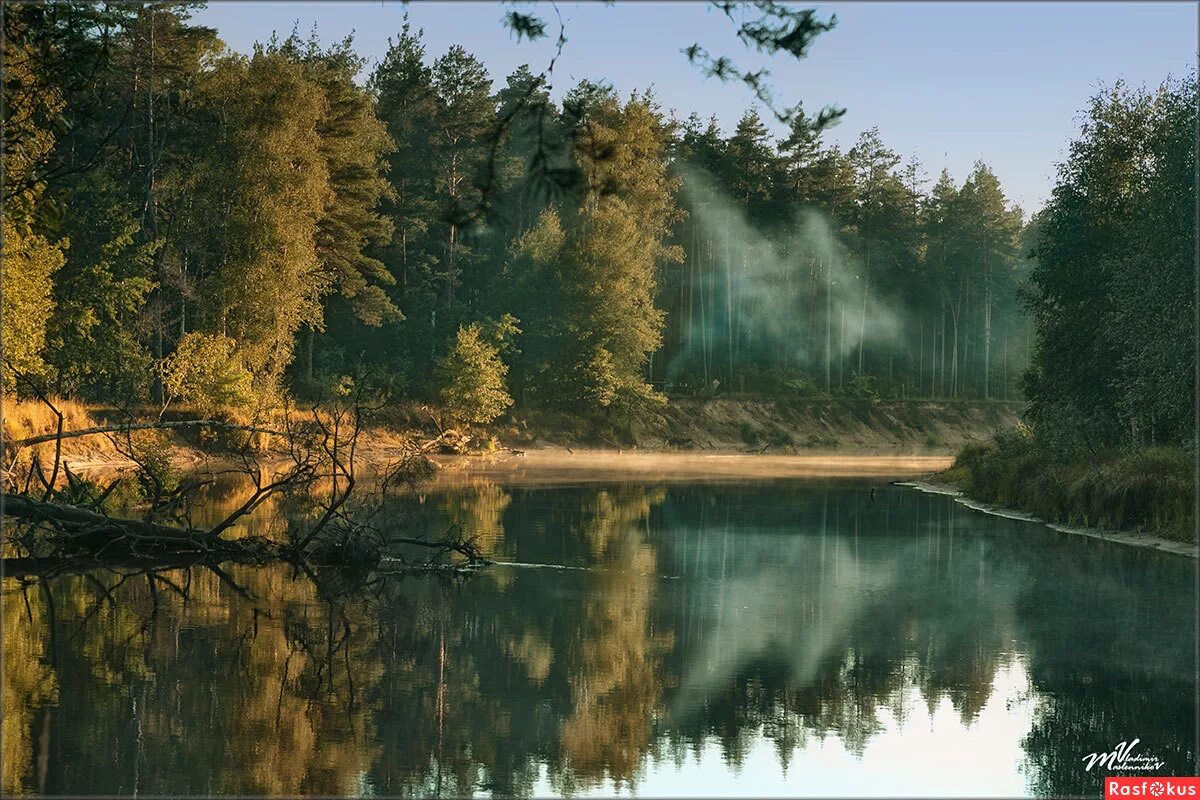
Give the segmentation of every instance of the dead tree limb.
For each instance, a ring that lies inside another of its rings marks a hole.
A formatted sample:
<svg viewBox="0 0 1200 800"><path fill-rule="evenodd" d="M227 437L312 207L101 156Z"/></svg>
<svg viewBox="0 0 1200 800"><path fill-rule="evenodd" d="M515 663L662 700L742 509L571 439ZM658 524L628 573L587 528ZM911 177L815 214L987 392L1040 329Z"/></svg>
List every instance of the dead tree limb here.
<svg viewBox="0 0 1200 800"><path fill-rule="evenodd" d="M217 542L217 537L205 531L188 530L137 519L115 518L74 506L51 502L34 500L28 497L6 493L2 495L4 515L34 522L49 522L63 527L101 535L121 536L129 535L203 547Z"/></svg>
<svg viewBox="0 0 1200 800"><path fill-rule="evenodd" d="M122 433L139 430L166 429L203 425L253 433L262 433L285 437L287 433L279 430L248 425L242 425L220 420L203 419L193 420L126 424L109 426L100 426L56 433L44 434L6 442L9 447L19 447L30 446L57 440L69 439L100 434Z"/></svg>

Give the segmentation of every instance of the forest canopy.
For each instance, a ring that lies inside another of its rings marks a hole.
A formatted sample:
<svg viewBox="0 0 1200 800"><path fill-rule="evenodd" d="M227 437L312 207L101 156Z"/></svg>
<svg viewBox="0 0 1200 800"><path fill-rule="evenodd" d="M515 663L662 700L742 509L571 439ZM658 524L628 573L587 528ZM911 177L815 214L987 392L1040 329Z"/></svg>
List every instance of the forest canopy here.
<svg viewBox="0 0 1200 800"><path fill-rule="evenodd" d="M620 93L584 79L555 103L542 76L523 66L499 81L462 46L434 55L407 21L369 72L349 39L325 46L316 35L275 37L245 55L229 52L213 30L191 22L188 5L11 4L5 14L6 140L4 337L9 371L39 377L54 393L90 401L255 405L287 395L319 396L368 369L387 378L397 397L437 404L451 385L472 386L489 398L487 413L459 412L477 422L512 409L554 409L584 416L634 413L674 393L748 392L801 397L1016 399L1031 350L1034 366L1024 384L1039 420L1089 405L1105 435L1179 436L1188 366L1150 333L1159 317L1181 336L1190 319L1180 285L1195 198L1159 190L1189 170L1188 85L1141 96L1123 89L1095 101L1091 125L1073 148L1049 208L1027 221L983 160L961 182L900 155L871 127L844 151L821 134L836 113L789 109L787 136L776 137L753 107L726 133L715 120L667 111L651 92ZM1067 285L1099 259L1103 278L1084 281L1088 292L1128 289L1137 305L1109 304L1086 325L1062 323L1062 304L1091 302ZM1096 364L1117 364L1121 377L1092 396L1084 381L1057 399L1046 391L1082 346ZM1153 168L1123 189L1121 165L1105 168L1130 141ZM1089 180L1120 189L1098 217ZM1116 241L1157 243L1119 257L1095 254ZM1146 269L1167 270L1169 281L1150 284L1136 279ZM1152 386L1162 408L1136 402ZM1035 311L1039 346L1022 302Z"/></svg>

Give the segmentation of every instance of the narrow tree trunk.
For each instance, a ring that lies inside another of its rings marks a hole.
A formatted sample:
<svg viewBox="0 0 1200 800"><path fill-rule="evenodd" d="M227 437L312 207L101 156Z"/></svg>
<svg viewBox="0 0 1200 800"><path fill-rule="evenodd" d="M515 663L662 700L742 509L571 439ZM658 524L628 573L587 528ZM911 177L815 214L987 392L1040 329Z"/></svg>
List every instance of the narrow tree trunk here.
<svg viewBox="0 0 1200 800"><path fill-rule="evenodd" d="M990 399L990 355L991 333L991 297L990 264L985 270L984 332L984 400Z"/></svg>
<svg viewBox="0 0 1200 800"><path fill-rule="evenodd" d="M725 217L726 226L725 247L726 304L727 328L727 342L729 369L729 382L732 387L734 372L734 347L732 271L732 263L730 233L730 213L727 209Z"/></svg>
<svg viewBox="0 0 1200 800"><path fill-rule="evenodd" d="M845 323L845 304L843 300L840 304L840 322L839 345L839 387L844 388L844 356L845 352L844 347Z"/></svg>
<svg viewBox="0 0 1200 800"><path fill-rule="evenodd" d="M923 384L924 364L924 319L922 318L920 322L918 345L919 358L918 373L916 384L918 388L918 395Z"/></svg>
<svg viewBox="0 0 1200 800"><path fill-rule="evenodd" d="M305 377L308 382L312 383L314 374L314 352L315 330L310 324L306 330L305 360L304 365Z"/></svg>
<svg viewBox="0 0 1200 800"><path fill-rule="evenodd" d="M1008 397L1008 386L1009 382L1008 371L1008 336L1006 331L1003 341L1003 386L1002 391L1004 400L1007 401Z"/></svg>
<svg viewBox="0 0 1200 800"><path fill-rule="evenodd" d="M832 308L832 258L827 265L826 313L825 340L825 388L827 392L831 389L831 330Z"/></svg>
<svg viewBox="0 0 1200 800"><path fill-rule="evenodd" d="M711 238L707 238L704 252L708 257L709 268L707 272L708 278L701 276L699 284L699 293L701 320L701 344L705 387L710 383L710 362L711 358L710 335L709 329L711 316L708 310L708 305L711 301L711 287L709 291L709 299L706 300L705 285L710 282L712 271L711 266L712 256ZM703 268L699 272L704 273Z"/></svg>
<svg viewBox="0 0 1200 800"><path fill-rule="evenodd" d="M860 323L860 332L858 354L858 374L861 376L864 370L864 357L865 329L869 288L871 271L871 244L869 239L867 245L867 255L864 282L863 292L862 315Z"/></svg>
<svg viewBox="0 0 1200 800"><path fill-rule="evenodd" d="M940 370L938 395L944 398L946 395L946 364L947 360L946 355L946 311L944 300L941 312L940 339L941 346L940 357Z"/></svg>

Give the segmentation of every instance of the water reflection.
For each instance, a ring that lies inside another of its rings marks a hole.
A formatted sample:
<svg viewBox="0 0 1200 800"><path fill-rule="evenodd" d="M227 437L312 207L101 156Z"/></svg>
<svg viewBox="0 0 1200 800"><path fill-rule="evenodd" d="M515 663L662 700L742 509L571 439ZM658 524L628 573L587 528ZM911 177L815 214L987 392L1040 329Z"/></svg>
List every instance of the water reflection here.
<svg viewBox="0 0 1200 800"><path fill-rule="evenodd" d="M649 794L1098 793L1100 777L1082 770L1081 756L1135 736L1175 774L1189 773L1194 759L1194 564L1186 559L1063 536L1026 523L986 517L941 498L889 487L808 481L747 486L627 485L531 489L479 482L416 498L398 512L416 531L462 526L499 565L469 579L301 572L289 567L172 570L154 575L95 574L4 586L4 792L462 795L637 792ZM270 530L284 511L274 508L249 524ZM237 488L223 487L213 497L236 503Z"/></svg>

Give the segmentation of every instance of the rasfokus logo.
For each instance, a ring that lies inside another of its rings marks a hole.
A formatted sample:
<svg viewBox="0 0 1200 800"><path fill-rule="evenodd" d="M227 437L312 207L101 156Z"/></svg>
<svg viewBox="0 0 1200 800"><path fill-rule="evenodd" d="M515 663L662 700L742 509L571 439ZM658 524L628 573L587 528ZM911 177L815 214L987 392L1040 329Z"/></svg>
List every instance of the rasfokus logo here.
<svg viewBox="0 0 1200 800"><path fill-rule="evenodd" d="M1164 763L1156 757L1132 752L1141 739L1136 738L1127 742L1123 741L1116 745L1111 751L1091 753L1082 757L1085 767L1085 771L1089 771L1098 765L1110 772L1157 771L1163 769Z"/></svg>
<svg viewBox="0 0 1200 800"><path fill-rule="evenodd" d="M1116 798L1148 798L1154 800L1173 798L1200 798L1200 777L1142 777L1132 776L1114 777L1105 777L1105 800L1112 800Z"/></svg>

